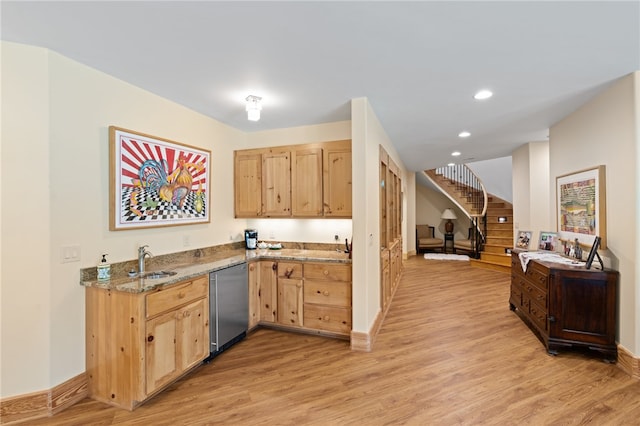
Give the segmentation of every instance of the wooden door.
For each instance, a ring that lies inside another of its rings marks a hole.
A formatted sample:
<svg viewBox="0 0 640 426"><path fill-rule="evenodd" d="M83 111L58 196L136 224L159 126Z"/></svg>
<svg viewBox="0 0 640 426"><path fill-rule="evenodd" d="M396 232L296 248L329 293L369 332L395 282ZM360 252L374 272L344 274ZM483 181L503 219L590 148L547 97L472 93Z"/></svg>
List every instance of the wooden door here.
<svg viewBox="0 0 640 426"><path fill-rule="evenodd" d="M278 323L291 326L303 326L303 296L302 279L298 279L278 277Z"/></svg>
<svg viewBox="0 0 640 426"><path fill-rule="evenodd" d="M292 152L291 163L292 169L291 173L292 197L292 215L295 217L315 217L322 216L323 212L322 171L322 148L312 148L310 149L297 149Z"/></svg>
<svg viewBox="0 0 640 426"><path fill-rule="evenodd" d="M323 156L323 182L324 216L331 217L352 217L352 158L350 142L348 145L341 148L335 147L325 149Z"/></svg>
<svg viewBox="0 0 640 426"><path fill-rule="evenodd" d="M236 217L258 217L262 215L262 155L259 153L246 153L236 152L234 166L234 204Z"/></svg>
<svg viewBox="0 0 640 426"><path fill-rule="evenodd" d="M185 371L196 365L208 356L210 352L209 334L208 301L205 299L200 299L183 308L178 311L177 319L178 333L177 349L179 360L178 364L181 372Z"/></svg>
<svg viewBox="0 0 640 426"><path fill-rule="evenodd" d="M263 167L262 192L262 211L264 216L273 217L286 217L291 216L291 176L290 151L280 152L274 152L270 151L263 154L262 163Z"/></svg>
<svg viewBox="0 0 640 426"><path fill-rule="evenodd" d="M249 312L248 329L250 330L256 326L260 320L260 308L259 285L259 265L256 261L248 264L248 268Z"/></svg>
<svg viewBox="0 0 640 426"><path fill-rule="evenodd" d="M268 322L272 323L276 322L277 316L277 263L269 261L261 261L259 264L259 271L258 275L259 279L258 289L258 294L260 301L260 321Z"/></svg>
<svg viewBox="0 0 640 426"><path fill-rule="evenodd" d="M170 311L146 322L146 391L147 395L152 393L179 375L180 371L178 363L177 347L178 333L178 311Z"/></svg>

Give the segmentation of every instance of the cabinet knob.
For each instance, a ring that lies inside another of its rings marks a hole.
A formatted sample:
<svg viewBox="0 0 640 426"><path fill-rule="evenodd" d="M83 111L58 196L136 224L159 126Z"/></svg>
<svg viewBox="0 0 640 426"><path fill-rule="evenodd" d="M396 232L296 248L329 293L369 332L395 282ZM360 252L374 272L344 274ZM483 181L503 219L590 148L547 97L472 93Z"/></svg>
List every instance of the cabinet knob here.
<svg viewBox="0 0 640 426"><path fill-rule="evenodd" d="M323 272L323 273L325 276L329 274L329 271L325 269Z"/></svg>
<svg viewBox="0 0 640 426"><path fill-rule="evenodd" d="M154 336L153 335L149 335L151 336L148 336L147 340L148 342L152 342L154 340Z"/></svg>
<svg viewBox="0 0 640 426"><path fill-rule="evenodd" d="M323 293L324 296L329 296L329 291L325 290Z"/></svg>
<svg viewBox="0 0 640 426"><path fill-rule="evenodd" d="M329 321L330 317L327 315L323 317L324 322L325 321Z"/></svg>
<svg viewBox="0 0 640 426"><path fill-rule="evenodd" d="M277 269L277 262L274 262L272 265L272 270L276 271Z"/></svg>

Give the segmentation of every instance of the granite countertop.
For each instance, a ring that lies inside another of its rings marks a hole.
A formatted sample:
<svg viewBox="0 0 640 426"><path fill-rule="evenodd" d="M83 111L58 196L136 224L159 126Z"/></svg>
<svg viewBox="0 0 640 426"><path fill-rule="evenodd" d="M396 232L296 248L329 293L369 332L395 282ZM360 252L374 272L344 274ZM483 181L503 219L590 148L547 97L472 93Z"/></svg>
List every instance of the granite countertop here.
<svg viewBox="0 0 640 426"><path fill-rule="evenodd" d="M79 282L82 286L134 293L140 293L151 291L160 286L166 286L200 276L222 269L250 261L265 260L279 260L312 261L339 263L352 263L349 254L337 251L296 249L284 249L276 250L266 249L246 250L242 249L225 251L209 257L195 258L189 263L173 263L169 262L159 268L154 268L146 272L163 271L175 271L175 275L159 278L149 279L125 276L116 276L107 281L87 280Z"/></svg>

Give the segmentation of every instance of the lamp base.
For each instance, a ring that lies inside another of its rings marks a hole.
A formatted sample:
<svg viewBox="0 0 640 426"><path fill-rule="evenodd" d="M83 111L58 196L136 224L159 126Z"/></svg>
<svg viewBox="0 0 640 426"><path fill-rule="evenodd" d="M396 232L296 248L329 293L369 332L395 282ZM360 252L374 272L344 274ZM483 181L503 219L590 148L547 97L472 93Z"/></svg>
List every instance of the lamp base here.
<svg viewBox="0 0 640 426"><path fill-rule="evenodd" d="M454 227L453 222L449 219L445 224L445 230L447 234L449 234L453 233Z"/></svg>

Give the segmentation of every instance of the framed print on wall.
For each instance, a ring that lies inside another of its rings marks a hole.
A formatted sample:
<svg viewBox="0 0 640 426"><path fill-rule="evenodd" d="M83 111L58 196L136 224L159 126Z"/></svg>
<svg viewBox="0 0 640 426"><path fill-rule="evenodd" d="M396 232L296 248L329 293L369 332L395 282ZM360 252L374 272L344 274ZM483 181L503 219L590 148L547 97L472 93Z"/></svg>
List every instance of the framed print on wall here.
<svg viewBox="0 0 640 426"><path fill-rule="evenodd" d="M210 222L210 152L173 141L116 127L109 126L110 154L110 230L121 230L193 224Z"/></svg>
<svg viewBox="0 0 640 426"><path fill-rule="evenodd" d="M587 245L592 245L597 235L601 238L600 244L602 248L606 249L606 222L605 165L595 167L556 177L557 217L557 228L560 239L572 241L577 238L580 243Z"/></svg>

